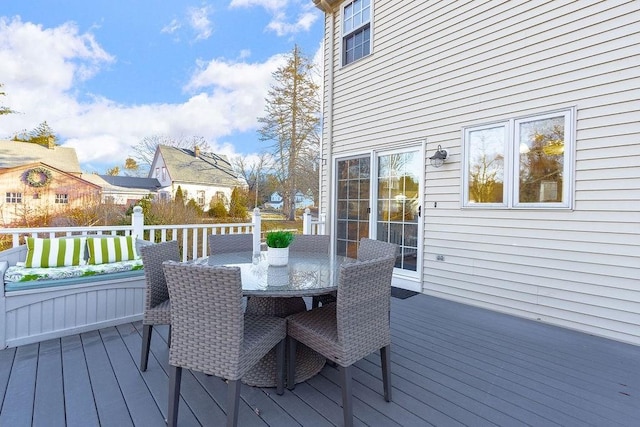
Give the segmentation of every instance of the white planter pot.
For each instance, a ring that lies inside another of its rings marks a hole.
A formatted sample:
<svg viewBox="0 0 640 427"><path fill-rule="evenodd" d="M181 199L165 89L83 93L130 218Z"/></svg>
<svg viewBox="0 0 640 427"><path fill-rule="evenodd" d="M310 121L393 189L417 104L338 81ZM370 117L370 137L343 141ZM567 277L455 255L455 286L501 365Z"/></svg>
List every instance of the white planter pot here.
<svg viewBox="0 0 640 427"><path fill-rule="evenodd" d="M289 248L273 248L269 247L267 253L267 258L269 265L274 266L284 266L288 264Z"/></svg>

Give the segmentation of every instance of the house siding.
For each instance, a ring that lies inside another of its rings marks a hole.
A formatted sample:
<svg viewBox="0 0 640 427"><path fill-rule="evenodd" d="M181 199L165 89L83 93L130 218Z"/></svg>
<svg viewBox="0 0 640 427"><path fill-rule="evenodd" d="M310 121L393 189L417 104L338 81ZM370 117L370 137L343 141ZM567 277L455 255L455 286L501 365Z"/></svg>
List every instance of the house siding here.
<svg viewBox="0 0 640 427"><path fill-rule="evenodd" d="M424 204L424 240L423 292L433 295L547 322L640 345L640 101L640 3L636 1L597 2L593 1L489 1L389 2L375 1L373 54L347 66L340 67L340 8L336 11L333 53L326 51L325 77L329 63L334 66L332 130L323 129L325 151L331 142L334 157L368 153L372 150L427 140L427 158L441 144L451 156L441 169L426 166ZM462 128L570 108L576 108L576 136L573 210L463 208L461 201L462 159ZM329 206L331 178L324 174L322 204ZM326 14L325 35L331 30L332 15ZM331 82L325 81L325 90L331 90ZM436 261L436 255L444 255L444 261Z"/></svg>

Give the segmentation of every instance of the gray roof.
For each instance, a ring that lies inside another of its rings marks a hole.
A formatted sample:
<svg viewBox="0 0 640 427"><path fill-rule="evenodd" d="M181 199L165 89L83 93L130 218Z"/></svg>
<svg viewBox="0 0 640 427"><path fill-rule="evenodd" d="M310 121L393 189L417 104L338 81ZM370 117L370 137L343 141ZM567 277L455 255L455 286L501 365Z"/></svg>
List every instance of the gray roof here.
<svg viewBox="0 0 640 427"><path fill-rule="evenodd" d="M238 178L226 156L213 153L201 152L197 158L193 150L162 145L157 146L163 158L169 174L173 182L184 182L209 185L213 184L234 187L244 185L244 183Z"/></svg>
<svg viewBox="0 0 640 427"><path fill-rule="evenodd" d="M67 173L78 174L82 173L75 149L68 147L56 146L50 149L44 146L32 143L7 140L0 140L0 169L20 166L26 164L41 162L56 168Z"/></svg>
<svg viewBox="0 0 640 427"><path fill-rule="evenodd" d="M139 177L121 176L101 175L97 175L109 184L115 186L126 188L144 189L154 191L161 187L160 183L157 178L145 178Z"/></svg>

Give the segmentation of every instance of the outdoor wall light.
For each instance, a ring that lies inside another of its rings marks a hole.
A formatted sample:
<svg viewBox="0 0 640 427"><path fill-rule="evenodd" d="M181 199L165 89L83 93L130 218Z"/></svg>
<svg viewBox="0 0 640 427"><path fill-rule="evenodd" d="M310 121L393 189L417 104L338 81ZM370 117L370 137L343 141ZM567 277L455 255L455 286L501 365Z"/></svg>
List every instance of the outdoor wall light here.
<svg viewBox="0 0 640 427"><path fill-rule="evenodd" d="M434 155L429 158L430 160L431 165L437 168L443 165L444 161L446 160L448 156L448 152L446 149L442 149L441 145L438 145L437 151L434 154Z"/></svg>

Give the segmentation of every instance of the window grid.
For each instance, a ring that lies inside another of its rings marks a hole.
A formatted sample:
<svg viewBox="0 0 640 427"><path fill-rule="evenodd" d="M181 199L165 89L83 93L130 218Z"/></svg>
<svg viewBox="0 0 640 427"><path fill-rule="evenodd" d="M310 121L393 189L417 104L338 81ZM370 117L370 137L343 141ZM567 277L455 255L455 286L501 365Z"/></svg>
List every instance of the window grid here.
<svg viewBox="0 0 640 427"><path fill-rule="evenodd" d="M343 7L343 23L342 27L343 37L343 65L346 65L370 54L371 50L371 7L370 0L355 0Z"/></svg>
<svg viewBox="0 0 640 427"><path fill-rule="evenodd" d="M68 204L68 194L56 194L55 197L55 203L58 204Z"/></svg>
<svg viewBox="0 0 640 427"><path fill-rule="evenodd" d="M22 193L18 192L6 192L6 203L17 204L21 204L22 202Z"/></svg>

